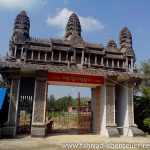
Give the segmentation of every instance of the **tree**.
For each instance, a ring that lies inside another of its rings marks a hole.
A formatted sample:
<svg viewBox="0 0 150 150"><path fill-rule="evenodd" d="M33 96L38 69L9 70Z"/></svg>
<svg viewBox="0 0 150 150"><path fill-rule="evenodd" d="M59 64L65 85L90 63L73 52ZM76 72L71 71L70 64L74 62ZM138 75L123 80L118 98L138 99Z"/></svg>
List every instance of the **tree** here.
<svg viewBox="0 0 150 150"><path fill-rule="evenodd" d="M146 79L148 80L143 81L140 88L141 96L134 96L134 100L135 116L135 122L138 126L138 127L142 129L143 131L148 132L150 133L150 87L149 82L150 84L150 78ZM141 69L140 69L145 75L150 77L150 59L146 60L148 61L143 61L141 64Z"/></svg>
<svg viewBox="0 0 150 150"><path fill-rule="evenodd" d="M50 98L48 100L48 110L51 110L55 108L55 99L54 95L50 95Z"/></svg>
<svg viewBox="0 0 150 150"><path fill-rule="evenodd" d="M64 111L62 110L67 111L68 107L71 106L76 106L77 105L77 101L74 99L69 95L70 96L65 96L57 99L57 101L54 96L55 95L50 95L50 98L48 100L48 110L51 111L55 110L56 111Z"/></svg>
<svg viewBox="0 0 150 150"><path fill-rule="evenodd" d="M2 78L0 74L0 88L5 86L5 83Z"/></svg>

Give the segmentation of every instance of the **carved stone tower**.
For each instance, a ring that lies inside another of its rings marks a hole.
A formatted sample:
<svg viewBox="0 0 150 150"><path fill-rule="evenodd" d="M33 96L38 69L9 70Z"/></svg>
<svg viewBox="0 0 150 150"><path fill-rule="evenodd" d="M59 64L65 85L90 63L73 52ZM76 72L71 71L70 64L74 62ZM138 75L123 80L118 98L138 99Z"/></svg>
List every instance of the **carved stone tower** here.
<svg viewBox="0 0 150 150"><path fill-rule="evenodd" d="M123 56L126 57L126 61L125 64L126 68L130 70L132 73L134 68L135 70L135 64L134 66L135 60L135 55L132 45L132 36L130 30L129 31L128 27L124 26L126 27L123 27L120 33L119 38L119 43L121 52L125 55Z"/></svg>
<svg viewBox="0 0 150 150"><path fill-rule="evenodd" d="M26 13L25 11L21 11L17 16L15 20L14 26L14 30L13 37L15 40L15 41L22 42L20 43L27 41L25 40L29 39L30 35L29 37L30 22L29 18Z"/></svg>
<svg viewBox="0 0 150 150"><path fill-rule="evenodd" d="M74 47L82 48L84 47L84 43L82 38L81 35L81 27L79 19L77 15L78 14L72 13L72 15L70 16L66 26L65 40L71 41L73 43Z"/></svg>

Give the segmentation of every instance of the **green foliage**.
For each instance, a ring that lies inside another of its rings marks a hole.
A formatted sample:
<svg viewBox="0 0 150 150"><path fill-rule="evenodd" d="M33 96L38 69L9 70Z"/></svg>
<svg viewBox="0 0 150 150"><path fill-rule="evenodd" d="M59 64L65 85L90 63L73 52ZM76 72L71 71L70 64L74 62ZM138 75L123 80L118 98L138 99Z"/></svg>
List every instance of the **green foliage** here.
<svg viewBox="0 0 150 150"><path fill-rule="evenodd" d="M150 134L150 127L146 125L144 121L145 119L150 117L150 97L142 96L135 96L134 99L134 112L135 122L138 126L139 128L146 132L149 132Z"/></svg>
<svg viewBox="0 0 150 150"><path fill-rule="evenodd" d="M139 69L145 73L143 74L150 75L150 58L146 61L141 62L141 69Z"/></svg>
<svg viewBox="0 0 150 150"><path fill-rule="evenodd" d="M142 89L142 93L144 97L148 97L149 99L150 95L150 87L147 87L143 86Z"/></svg>
<svg viewBox="0 0 150 150"><path fill-rule="evenodd" d="M55 108L55 99L54 95L50 95L50 98L48 100L48 110L51 110Z"/></svg>
<svg viewBox="0 0 150 150"><path fill-rule="evenodd" d="M135 122L138 126L138 127L142 129L143 131L148 132L150 133L150 86L147 86L147 83L150 83L150 79L147 80L142 82L141 89L140 87L141 96L134 96L134 104L135 116L134 114L135 118ZM146 60L148 61L143 61L141 64L141 70L145 75L150 76L150 59Z"/></svg>
<svg viewBox="0 0 150 150"><path fill-rule="evenodd" d="M150 128L150 117L145 119L144 120L144 125Z"/></svg>
<svg viewBox="0 0 150 150"><path fill-rule="evenodd" d="M64 111L62 110L66 111L69 106L76 106L77 105L77 101L70 96L66 97L66 96L60 98L56 100L54 96L55 95L51 95L49 99L48 100L48 110L49 110L53 111L51 110Z"/></svg>
<svg viewBox="0 0 150 150"><path fill-rule="evenodd" d="M5 82L4 81L0 79L0 87L4 87L5 86Z"/></svg>

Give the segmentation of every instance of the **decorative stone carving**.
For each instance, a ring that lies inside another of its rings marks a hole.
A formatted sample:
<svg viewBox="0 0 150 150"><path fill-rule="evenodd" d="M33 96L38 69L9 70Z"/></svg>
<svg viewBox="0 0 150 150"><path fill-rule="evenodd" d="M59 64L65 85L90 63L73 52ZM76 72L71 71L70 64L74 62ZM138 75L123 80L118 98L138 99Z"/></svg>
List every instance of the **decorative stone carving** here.
<svg viewBox="0 0 150 150"><path fill-rule="evenodd" d="M117 45L114 41L113 39L110 39L107 45L108 48L113 49L117 49Z"/></svg>
<svg viewBox="0 0 150 150"><path fill-rule="evenodd" d="M115 120L114 116L115 118L115 90L114 92L115 88L114 90L115 86L114 83L112 83L108 81L107 80L106 89L106 128L108 132L108 134L110 137L113 136L119 136L119 132L117 128L116 127Z"/></svg>
<svg viewBox="0 0 150 150"><path fill-rule="evenodd" d="M65 38L67 38L74 33L72 32L75 31L76 31L77 35L81 37L81 27L80 22L78 16L74 13L72 13L72 14L69 18L66 28L66 33Z"/></svg>
<svg viewBox="0 0 150 150"><path fill-rule="evenodd" d="M14 34L13 32L14 41L21 42L21 43L27 41L25 40L29 39L29 35L30 23L29 17L27 15L25 11L21 11L23 12L20 12L17 16L15 20L14 27Z"/></svg>
<svg viewBox="0 0 150 150"><path fill-rule="evenodd" d="M39 71L38 73L37 71L37 77L35 83L36 81L35 92L36 90L35 94L35 98L33 108L34 106L33 116L33 120L31 130L31 136L45 136L45 123L46 107L46 101L47 97L46 99L47 85L47 76L46 72L43 73Z"/></svg>
<svg viewBox="0 0 150 150"><path fill-rule="evenodd" d="M126 56L131 56L135 57L135 55L134 51L132 47L132 37L131 33L128 28L129 27L124 26L126 27L123 27L120 33L119 38L119 44L122 52L125 53Z"/></svg>

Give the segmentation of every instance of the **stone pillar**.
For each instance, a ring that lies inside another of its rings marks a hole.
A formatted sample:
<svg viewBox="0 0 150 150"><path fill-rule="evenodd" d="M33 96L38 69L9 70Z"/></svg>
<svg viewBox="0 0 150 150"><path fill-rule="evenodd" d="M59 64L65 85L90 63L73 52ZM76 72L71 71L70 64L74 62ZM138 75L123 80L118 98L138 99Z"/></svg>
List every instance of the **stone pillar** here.
<svg viewBox="0 0 150 150"><path fill-rule="evenodd" d="M117 84L116 91L116 97L117 95L116 104L117 105L116 112L116 121L120 135L130 136L134 136L139 135L137 136L144 135L144 133L140 130L137 127L134 123L134 117L133 100L133 86L126 83L124 83L124 86L118 86Z"/></svg>
<svg viewBox="0 0 150 150"><path fill-rule="evenodd" d="M59 50L59 60L57 61L61 62L61 52Z"/></svg>
<svg viewBox="0 0 150 150"><path fill-rule="evenodd" d="M106 61L106 65L108 68L108 58Z"/></svg>
<svg viewBox="0 0 150 150"><path fill-rule="evenodd" d="M134 124L134 115L133 100L133 87L135 86L128 84L128 114L129 124L129 128L131 131L131 136L142 136L146 134L142 131L143 130L138 129L136 124Z"/></svg>
<svg viewBox="0 0 150 150"><path fill-rule="evenodd" d="M53 57L54 53L52 50L51 57L51 61L55 60L54 59Z"/></svg>
<svg viewBox="0 0 150 150"><path fill-rule="evenodd" d="M107 81L106 84L106 128L108 132L108 135L109 137L114 136L119 136L119 133L117 127L116 129L115 116L115 84L113 82Z"/></svg>
<svg viewBox="0 0 150 150"><path fill-rule="evenodd" d="M90 52L88 55L88 63L90 67Z"/></svg>
<svg viewBox="0 0 150 150"><path fill-rule="evenodd" d="M120 64L119 59L117 61L117 66L119 69Z"/></svg>
<svg viewBox="0 0 150 150"><path fill-rule="evenodd" d="M96 87L96 94L95 92L96 96L96 134L100 134L100 87Z"/></svg>
<svg viewBox="0 0 150 150"><path fill-rule="evenodd" d="M17 47L17 46L15 44L14 56L16 59Z"/></svg>
<svg viewBox="0 0 150 150"><path fill-rule="evenodd" d="M101 87L100 94L100 124L101 129L100 131L100 135L110 137L114 137L119 136L119 134L118 130L116 126L115 119L115 84L109 81L105 81L105 84Z"/></svg>
<svg viewBox="0 0 150 150"><path fill-rule="evenodd" d="M24 47L22 47L21 50L21 58L24 57L23 54Z"/></svg>
<svg viewBox="0 0 150 150"><path fill-rule="evenodd" d="M128 69L128 57L126 57L126 63Z"/></svg>
<svg viewBox="0 0 150 150"><path fill-rule="evenodd" d="M92 95L92 101L91 105L93 114L93 120L92 124L93 132L97 134L100 134L100 87L95 87L97 88L93 88L91 89Z"/></svg>
<svg viewBox="0 0 150 150"><path fill-rule="evenodd" d="M32 49L31 56L31 60L33 60L33 51Z"/></svg>
<svg viewBox="0 0 150 150"><path fill-rule="evenodd" d="M76 50L74 48L74 60L76 63Z"/></svg>
<svg viewBox="0 0 150 150"><path fill-rule="evenodd" d="M133 63L133 58L131 58L131 68L132 70L134 66Z"/></svg>
<svg viewBox="0 0 150 150"><path fill-rule="evenodd" d="M46 133L46 117L45 119L46 111L46 103L47 95L46 97L47 93L47 75L48 73L46 72L41 76L38 75L35 81L35 90L34 97L33 108L32 121L31 132L31 136L33 136L44 137Z"/></svg>
<svg viewBox="0 0 150 150"><path fill-rule="evenodd" d="M112 67L114 67L114 59L112 59Z"/></svg>
<svg viewBox="0 0 150 150"><path fill-rule="evenodd" d="M68 61L68 52L66 52L66 61Z"/></svg>
<svg viewBox="0 0 150 150"><path fill-rule="evenodd" d="M95 53L95 65L97 65L97 55Z"/></svg>
<svg viewBox="0 0 150 150"><path fill-rule="evenodd" d="M38 60L40 60L40 50L38 53Z"/></svg>
<svg viewBox="0 0 150 150"><path fill-rule="evenodd" d="M81 62L82 65L84 62L84 48L82 51Z"/></svg>
<svg viewBox="0 0 150 150"><path fill-rule="evenodd" d="M130 67L131 71L132 72L133 72L134 66L133 58L131 58L131 67L130 65L131 69Z"/></svg>
<svg viewBox="0 0 150 150"><path fill-rule="evenodd" d="M10 97L9 111L8 114L8 122L6 123L5 124L3 128L2 129L2 134L5 135L11 136L14 137L16 136L17 119L18 105L19 94L20 84L20 77L17 75L13 75L15 76L11 76L11 82Z"/></svg>
<svg viewBox="0 0 150 150"><path fill-rule="evenodd" d="M103 66L104 65L103 58L102 56L101 58L101 65Z"/></svg>
<svg viewBox="0 0 150 150"><path fill-rule="evenodd" d="M45 61L47 61L47 52L45 52Z"/></svg>
<svg viewBox="0 0 150 150"><path fill-rule="evenodd" d="M116 98L117 96L116 101L116 122L120 135L130 136L128 135L132 133L129 133L129 129L128 114L128 88L124 88L127 87L126 85L122 86L117 85L116 88Z"/></svg>

